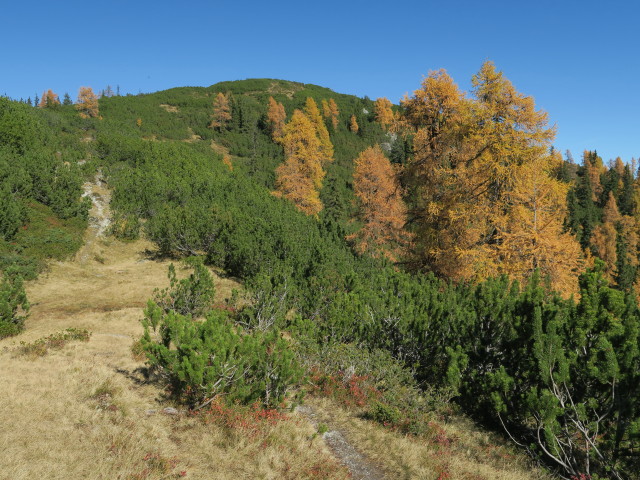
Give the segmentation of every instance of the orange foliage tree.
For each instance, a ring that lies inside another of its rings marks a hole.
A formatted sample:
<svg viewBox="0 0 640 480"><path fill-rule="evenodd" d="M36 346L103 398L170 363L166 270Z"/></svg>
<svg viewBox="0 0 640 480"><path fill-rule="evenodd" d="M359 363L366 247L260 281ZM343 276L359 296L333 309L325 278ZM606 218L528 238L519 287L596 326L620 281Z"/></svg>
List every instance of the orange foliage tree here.
<svg viewBox="0 0 640 480"><path fill-rule="evenodd" d="M81 87L79 91L75 107L78 111L81 118L97 118L99 115L98 99L91 87Z"/></svg>
<svg viewBox="0 0 640 480"><path fill-rule="evenodd" d="M51 89L44 92L38 106L42 108L49 108L61 105L58 95L54 93Z"/></svg>
<svg viewBox="0 0 640 480"><path fill-rule="evenodd" d="M547 114L536 110L533 98L521 95L491 62L486 62L472 80L473 98L467 100L444 70L430 73L412 97L402 100L405 111L401 124L413 135L414 153L409 160L406 179L415 194L416 260L420 265L457 280L479 280L504 273L522 280L536 267L550 277L553 286L568 295L577 289L577 272L581 262L581 255L574 237L562 233L566 210L566 187L551 175L559 159L548 153L555 131L547 126Z"/></svg>
<svg viewBox="0 0 640 480"><path fill-rule="evenodd" d="M269 99L269 104L267 114L267 121L270 127L272 133L272 137L276 139L282 136L283 129L285 124L286 116L284 105L278 102L271 96Z"/></svg>
<svg viewBox="0 0 640 480"><path fill-rule="evenodd" d="M338 107L336 103L333 99L329 99L329 101L323 100L322 101L323 114L326 119L330 120L334 131L337 129L339 121L339 111Z"/></svg>
<svg viewBox="0 0 640 480"><path fill-rule="evenodd" d="M352 113L350 120L349 127L350 131L356 134L357 134L359 130L359 126L357 122L356 116L353 114Z"/></svg>
<svg viewBox="0 0 640 480"><path fill-rule="evenodd" d="M325 173L323 169L324 152L314 124L309 117L299 110L295 110L289 123L284 126L282 135L278 140L284 146L285 161L276 170L276 190L273 195L285 198L292 202L297 209L308 215L317 215L322 209L319 193Z"/></svg>
<svg viewBox="0 0 640 480"><path fill-rule="evenodd" d="M394 115L392 109L392 104L386 97L382 97L377 99L374 103L374 109L376 120L385 128L392 124L394 120Z"/></svg>
<svg viewBox="0 0 640 480"><path fill-rule="evenodd" d="M229 96L219 92L216 97L213 103L213 109L212 120L208 128L217 128L218 130L222 130L232 118L231 115Z"/></svg>
<svg viewBox="0 0 640 480"><path fill-rule="evenodd" d="M233 171L233 165L231 156L227 154L224 154L223 156L222 163L231 171Z"/></svg>
<svg viewBox="0 0 640 480"><path fill-rule="evenodd" d="M592 244L598 257L605 262L605 272L609 280L613 282L617 271L617 240L618 234L616 226L622 218L619 211L613 192L610 191L607 202L603 210L602 223L595 228L592 240Z"/></svg>
<svg viewBox="0 0 640 480"><path fill-rule="evenodd" d="M354 192L359 202L359 217L364 226L356 233L346 238L354 241L356 249L361 254L367 252L375 257L384 256L395 262L403 253L410 240L410 236L404 229L407 219L407 209L402 198L402 191L396 173L380 147L376 145L363 151L356 160L353 181Z"/></svg>

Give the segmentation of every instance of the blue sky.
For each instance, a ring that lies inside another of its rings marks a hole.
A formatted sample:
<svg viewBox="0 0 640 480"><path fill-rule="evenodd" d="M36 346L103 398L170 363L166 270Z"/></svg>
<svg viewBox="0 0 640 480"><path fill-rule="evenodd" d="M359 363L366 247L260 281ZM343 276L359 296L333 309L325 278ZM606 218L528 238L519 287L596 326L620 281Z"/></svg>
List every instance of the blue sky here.
<svg viewBox="0 0 640 480"><path fill-rule="evenodd" d="M488 58L511 80L519 91L535 97L538 107L547 111L558 130L555 146L562 151L570 149L577 161L584 149L596 149L605 160L620 156L626 161L640 157L640 35L637 31L640 9L632 0L624 1L466 1L398 0L394 2L347 1L181 1L39 2L27 0L5 3L2 8L0 90L13 98L33 97L49 87L61 95L68 91L74 99L80 86L87 85L99 90L108 85L120 85L122 93L148 92L179 86L206 86L225 80L271 77L318 84L340 92L375 98L385 95L395 103L407 92L413 92L430 70L445 68L464 91L469 88L471 77Z"/></svg>

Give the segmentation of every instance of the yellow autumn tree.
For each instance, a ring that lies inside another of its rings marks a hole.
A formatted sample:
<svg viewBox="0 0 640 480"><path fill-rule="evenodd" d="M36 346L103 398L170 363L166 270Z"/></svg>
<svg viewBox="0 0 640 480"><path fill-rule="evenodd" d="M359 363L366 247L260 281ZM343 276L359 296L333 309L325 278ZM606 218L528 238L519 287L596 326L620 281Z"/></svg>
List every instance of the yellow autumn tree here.
<svg viewBox="0 0 640 480"><path fill-rule="evenodd" d="M293 203L297 209L308 215L317 215L322 209L319 193L325 173L323 167L324 153L314 124L307 115L299 110L295 110L291 119L283 128L283 135L278 139L284 148L285 160L276 170L276 190L273 195L285 198Z"/></svg>
<svg viewBox="0 0 640 480"><path fill-rule="evenodd" d="M328 109L329 113L328 117L331 122L334 132L337 128L339 123L339 110L337 105L333 98L331 98L328 103Z"/></svg>
<svg viewBox="0 0 640 480"><path fill-rule="evenodd" d="M414 154L410 157L405 174L407 184L411 189L415 198L412 215L416 220L415 224L416 242L415 260L417 268L428 268L443 276L456 279L472 277L476 268L465 257L464 252L470 250L480 235L486 231L486 212L481 212L476 216L471 215L468 195L472 174L462 160L460 127L466 120L468 106L454 81L444 70L429 73L423 81L421 88L415 91L412 96L402 100L404 112L401 122L407 133L413 136Z"/></svg>
<svg viewBox="0 0 640 480"><path fill-rule="evenodd" d="M618 174L621 178L624 174L625 167L624 163L620 157L616 157L615 162L614 160L613 168Z"/></svg>
<svg viewBox="0 0 640 480"><path fill-rule="evenodd" d="M431 72L413 96L404 100L405 114L401 122L413 135L414 151L407 168L407 181L415 193L416 265L434 270L441 275L458 280L480 280L506 272L513 278L524 278L536 267L551 277L552 284L566 295L575 290L576 268L581 258L573 236L562 235L562 225L566 214L564 201L566 190L551 174L557 158L548 154L555 131L547 126L547 114L537 110L533 99L516 91L512 84L487 61L472 79L473 98L467 100L444 70ZM572 255L576 262L557 262L553 256Z"/></svg>
<svg viewBox="0 0 640 480"><path fill-rule="evenodd" d="M329 120L331 117L331 113L328 102L327 100L323 99L321 102L322 113L325 119Z"/></svg>
<svg viewBox="0 0 640 480"><path fill-rule="evenodd" d="M284 125L285 125L286 115L285 109L283 105L275 100L272 96L269 99L269 104L267 114L267 121L271 130L272 136L275 140L276 139L282 136Z"/></svg>
<svg viewBox="0 0 640 480"><path fill-rule="evenodd" d="M323 115L325 119L331 122L334 132L337 128L338 124L339 111L338 107L336 103L333 99L329 99L329 101L323 99L321 102L322 110Z"/></svg>
<svg viewBox="0 0 640 480"><path fill-rule="evenodd" d="M513 278L525 279L536 267L550 277L551 285L566 296L577 291L577 275L582 263L582 257L574 236L562 233L566 210L566 188L552 173L559 166L560 159L548 153L556 131L548 126L547 113L535 109L534 99L517 92L515 88L491 62L485 62L479 72L472 79L474 101L471 106L472 128L465 135L463 153L466 163L472 162L478 167L477 186L487 208L487 230L476 245L484 253L489 253L483 265L498 267L481 273L483 277L506 272Z"/></svg>
<svg viewBox="0 0 640 480"><path fill-rule="evenodd" d="M350 120L349 126L349 130L354 133L357 134L359 130L359 126L357 122L356 116L353 114L352 113Z"/></svg>
<svg viewBox="0 0 640 480"><path fill-rule="evenodd" d="M55 107L60 105L60 101L58 95L54 93L51 89L43 92L42 97L38 105L39 107L44 108L50 108Z"/></svg>
<svg viewBox="0 0 640 480"><path fill-rule="evenodd" d="M355 249L361 254L366 252L375 257L383 256L392 261L397 261L404 253L411 237L404 229L407 219L407 209L402 197L402 189L394 169L380 147L376 146L368 148L359 155L355 162L355 167L353 179L353 188L359 204L359 217L363 224L362 229L346 238L355 242Z"/></svg>
<svg viewBox="0 0 640 480"><path fill-rule="evenodd" d="M315 127L316 134L320 142L320 147L322 154L322 166L333 161L334 148L324 121L316 103L312 97L308 97L305 104L304 112Z"/></svg>
<svg viewBox="0 0 640 480"><path fill-rule="evenodd" d="M524 284L537 268L543 276L548 278L552 287L566 296L578 293L577 277L584 267L584 263L580 246L573 235L565 231L564 222L567 215L566 200L568 185L555 179L553 175L558 169L562 161L560 157L553 155L538 156L530 162L514 167L513 184L509 192L510 207L496 220L496 240L491 249L497 260L496 273L508 275Z"/></svg>
<svg viewBox="0 0 640 480"><path fill-rule="evenodd" d="M385 128L389 127L393 123L394 119L394 115L392 109L392 104L386 97L382 97L377 99L374 103L374 111L376 120Z"/></svg>
<svg viewBox="0 0 640 480"><path fill-rule="evenodd" d="M91 87L81 87L79 91L75 107L78 111L81 118L98 118L99 116L98 98L94 93Z"/></svg>
<svg viewBox="0 0 640 480"><path fill-rule="evenodd" d="M216 97L213 103L213 109L212 120L208 128L215 128L221 131L228 123L232 119L229 98L229 96L219 92Z"/></svg>
<svg viewBox="0 0 640 480"><path fill-rule="evenodd" d="M602 223L595 228L592 240L592 244L598 257L605 262L605 272L609 280L613 282L617 271L617 239L618 235L616 226L622 218L619 211L613 192L610 191L607 201L603 210Z"/></svg>
<svg viewBox="0 0 640 480"><path fill-rule="evenodd" d="M603 164L602 158L598 156L596 152L585 150L583 153L583 165L585 169L585 173L588 177L592 188L592 200L599 203L599 199L603 192L603 187L600 180L601 176L606 170Z"/></svg>

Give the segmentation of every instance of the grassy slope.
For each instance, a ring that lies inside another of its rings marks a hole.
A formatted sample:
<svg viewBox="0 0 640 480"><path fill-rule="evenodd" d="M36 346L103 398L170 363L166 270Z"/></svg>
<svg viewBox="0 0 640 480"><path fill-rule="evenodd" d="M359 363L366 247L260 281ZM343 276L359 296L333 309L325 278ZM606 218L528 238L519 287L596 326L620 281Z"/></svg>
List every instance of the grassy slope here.
<svg viewBox="0 0 640 480"><path fill-rule="evenodd" d="M185 470L187 478L345 478L347 474L306 420L295 414L254 438L242 431L206 424L188 415L147 414L149 410L159 410L168 405L160 385L146 382L140 370L144 363L131 357L131 345L140 332L141 309L155 287L165 287L168 261L154 260L145 252L153 246L143 241L128 243L97 237L91 227L85 235L85 244L73 261L53 263L47 274L27 286L33 309L24 334L0 342L0 424L7 425L0 440L0 477L16 479L47 478L73 478L134 479L173 478ZM456 440L455 447L445 450L431 439L406 438L359 417L358 412L348 412L326 399L308 399L329 428L340 430L353 444L391 478L542 479L545 473L529 469L522 457L512 457L504 447L496 447L495 440L459 419L443 426ZM132 132L137 116L135 102L151 103L182 131L185 139L194 135L184 121L199 117L192 104L179 98L201 96L203 105L209 107L211 93L233 87L235 91L266 99L271 94L300 103L309 91L330 97L338 94L313 86L263 80L244 84L214 86L207 89L175 89L150 96L132 98ZM88 343L72 343L41 358L34 359L16 354L20 342L29 342L69 327L86 328L94 332ZM236 285L232 280L218 278L217 291L222 301ZM151 118L142 118L145 128L155 121ZM345 102L358 103L354 98L340 97ZM171 111L160 104L176 106L177 111Z"/></svg>

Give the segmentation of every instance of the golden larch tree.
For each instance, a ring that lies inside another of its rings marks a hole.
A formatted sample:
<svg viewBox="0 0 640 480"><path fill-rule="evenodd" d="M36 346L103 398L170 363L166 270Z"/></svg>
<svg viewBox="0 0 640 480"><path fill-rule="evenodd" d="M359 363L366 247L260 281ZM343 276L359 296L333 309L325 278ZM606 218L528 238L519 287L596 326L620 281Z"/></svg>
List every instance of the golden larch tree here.
<svg viewBox="0 0 640 480"><path fill-rule="evenodd" d="M618 174L621 178L624 174L625 167L624 163L620 157L616 157L615 161L614 162L613 168Z"/></svg>
<svg viewBox="0 0 640 480"><path fill-rule="evenodd" d="M322 205L319 195L325 173L323 169L323 155L322 146L317 134L316 127L306 114L299 110L295 110L291 119L283 129L283 134L278 140L284 147L285 161L276 170L276 190L273 195L285 198L292 202L297 209L308 215L317 215L322 209Z"/></svg>
<svg viewBox="0 0 640 480"><path fill-rule="evenodd" d="M269 97L269 104L267 114L267 121L271 130L272 136L274 140L282 136L283 130L285 124L286 116L284 105L278 102L273 98L273 97Z"/></svg>
<svg viewBox="0 0 640 480"><path fill-rule="evenodd" d="M620 225L622 240L626 245L626 262L633 268L637 269L640 263L640 234L638 225L634 216L628 215L623 215L620 221ZM640 277L637 277L633 283L632 287L637 299L640 295Z"/></svg>
<svg viewBox="0 0 640 480"><path fill-rule="evenodd" d="M331 122L334 132L337 128L339 123L339 110L337 105L333 98L331 98L328 103L329 113L329 118Z"/></svg>
<svg viewBox="0 0 640 480"><path fill-rule="evenodd" d="M454 81L444 70L432 72L423 80L421 88L415 91L412 96L401 100L404 111L401 123L407 133L413 136L414 154L410 157L405 174L407 184L414 194L415 200L411 217L415 218L416 245L415 258L417 268L428 268L443 276L456 279L472 277L477 268L473 263L471 251L478 237L486 231L486 206L477 201L475 207L470 205L467 197L474 174L464 161L460 147L462 138L460 126L466 121L468 106ZM476 209L478 215L473 215L472 207Z"/></svg>
<svg viewBox="0 0 640 480"><path fill-rule="evenodd" d="M584 267L582 252L579 244L573 235L565 231L564 222L567 215L566 200L569 184L557 181L553 176L562 163L562 159L555 155L539 156L529 163L514 167L513 184L509 194L510 208L496 219L496 242L492 246L492 250L498 260L496 273L506 274L524 284L537 268L543 276L548 278L552 287L565 296L578 293L577 277Z"/></svg>
<svg viewBox="0 0 640 480"><path fill-rule="evenodd" d="M81 87L79 91L75 107L78 111L81 118L98 118L99 116L98 98L94 93L91 87Z"/></svg>
<svg viewBox="0 0 640 480"><path fill-rule="evenodd" d="M377 99L374 103L374 110L376 121L378 121L384 128L388 128L394 121L394 115L392 109L392 104L386 97L382 97Z"/></svg>
<svg viewBox="0 0 640 480"><path fill-rule="evenodd" d="M323 99L321 102L322 113L325 119L327 119L327 120L331 118L331 111L328 104L327 100Z"/></svg>
<svg viewBox="0 0 640 480"><path fill-rule="evenodd" d="M229 96L219 92L216 97L213 103L213 109L212 120L208 128L215 128L221 131L228 123L232 119L230 105Z"/></svg>
<svg viewBox="0 0 640 480"><path fill-rule="evenodd" d="M355 249L361 254L368 253L375 257L383 256L392 261L396 261L403 255L411 237L404 229L407 219L407 209L402 197L402 189L394 169L380 147L376 146L368 148L359 155L355 162L355 167L353 179L353 188L359 204L359 217L363 224L362 229L346 238L355 242Z"/></svg>
<svg viewBox="0 0 640 480"><path fill-rule="evenodd" d="M322 164L324 165L333 161L334 148L324 121L322 116L315 101L312 97L308 97L305 104L304 112L315 127L316 133L321 145L322 159Z"/></svg>
<svg viewBox="0 0 640 480"><path fill-rule="evenodd" d="M332 98L328 101L323 99L321 102L322 110L324 118L330 121L332 125L334 131L336 130L339 122L339 110L337 104Z"/></svg>
<svg viewBox="0 0 640 480"><path fill-rule="evenodd" d="M354 133L357 134L359 130L359 126L357 122L357 120L355 114L352 114L350 120L349 126L349 130Z"/></svg>
<svg viewBox="0 0 640 480"><path fill-rule="evenodd" d="M610 191L608 198L603 211L602 223L595 228L592 239L592 244L598 257L604 261L606 265L605 270L607 277L610 281L614 281L617 270L617 263L618 259L617 252L617 239L618 235L617 228L617 224L622 220L613 192Z"/></svg>
<svg viewBox="0 0 640 480"><path fill-rule="evenodd" d="M512 84L487 61L472 79L473 97L466 99L444 70L431 72L411 98L403 100L405 112L401 123L413 136L414 151L407 167L406 181L415 195L416 257L417 266L434 270L439 274L457 280L480 280L506 272L513 278L523 279L536 267L551 277L552 285L568 296L576 287L576 267L582 260L573 237L562 234L562 225L566 213L565 200L566 188L551 174L558 158L548 153L555 129L547 127L547 113L536 110L533 99L516 91ZM560 255L573 257L565 263L556 259Z"/></svg>
<svg viewBox="0 0 640 480"><path fill-rule="evenodd" d="M60 105L60 101L58 95L54 93L51 89L43 92L42 97L38 105L39 107L44 108L51 108Z"/></svg>
<svg viewBox="0 0 640 480"><path fill-rule="evenodd" d="M592 199L594 202L598 202L603 192L603 187L600 180L601 176L606 170L603 163L602 158L598 156L596 152L589 151L585 150L583 153L583 165L585 170L585 174L588 176L592 189Z"/></svg>

